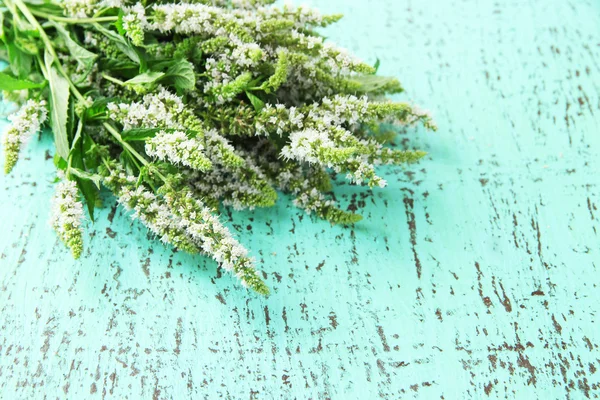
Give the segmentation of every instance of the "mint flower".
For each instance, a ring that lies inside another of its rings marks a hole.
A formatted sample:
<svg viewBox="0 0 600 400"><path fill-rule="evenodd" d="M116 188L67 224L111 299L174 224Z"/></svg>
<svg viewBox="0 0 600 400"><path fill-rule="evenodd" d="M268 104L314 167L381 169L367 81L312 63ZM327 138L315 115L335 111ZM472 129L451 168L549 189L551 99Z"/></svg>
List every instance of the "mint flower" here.
<svg viewBox="0 0 600 400"><path fill-rule="evenodd" d="M135 46L142 46L144 42L144 33L143 26L147 24L144 7L140 3L136 3L134 6L122 8L125 14L123 17L123 27L127 35Z"/></svg>
<svg viewBox="0 0 600 400"><path fill-rule="evenodd" d="M83 250L83 242L81 224L83 217L83 205L78 199L78 190L75 182L63 177L57 185L55 195L52 200L51 223L61 241L70 249L75 259L79 258Z"/></svg>
<svg viewBox="0 0 600 400"><path fill-rule="evenodd" d="M171 93L164 87L160 87L156 93L144 95L141 101L128 103L116 103L112 102L108 104L109 117L122 124L125 130L141 127L147 128L154 127L179 129L183 128L178 122L178 117L184 110L184 105L182 99L178 96Z"/></svg>
<svg viewBox="0 0 600 400"><path fill-rule="evenodd" d="M4 136L3 140L5 155L5 163L4 170L6 174L10 173L18 161L19 154L34 134L40 131L41 126L46 120L47 116L46 101L44 100L39 101L29 100L14 114L7 117L11 123L10 127Z"/></svg>
<svg viewBox="0 0 600 400"><path fill-rule="evenodd" d="M269 293L268 287L264 284L259 272L254 268L254 259L247 257L247 250L234 239L228 229L222 225L216 216L199 200L194 198L189 190L174 191L166 190L165 199L175 213L180 219L180 226L184 229L188 236L192 238L202 250L216 260L222 268L233 273L245 287L251 288L258 293L265 295Z"/></svg>
<svg viewBox="0 0 600 400"><path fill-rule="evenodd" d="M127 210L133 210L132 218L138 219L163 242L169 243L178 248L190 253L198 253L198 248L180 227L180 222L163 199L147 189L143 186L137 186L137 178L127 174L117 167L111 171L105 179L104 184L109 188L114 191L117 196L119 203L124 206Z"/></svg>
<svg viewBox="0 0 600 400"><path fill-rule="evenodd" d="M193 253L202 252L214 258L222 268L235 274L244 286L249 287L261 294L268 294L268 289L259 274L254 268L252 259L248 257L247 250L234 239L228 229L222 225L216 216L199 199L195 199L189 189L183 188L174 189L166 186L161 189L162 196L158 196L142 186L136 186L137 178L126 174L117 167L108 174L103 183L117 193L119 203L128 209L134 211L133 218L137 218L162 240L188 252Z"/></svg>
<svg viewBox="0 0 600 400"><path fill-rule="evenodd" d="M145 150L149 156L158 158L165 161L190 167L202 171L208 171L212 166L211 161L202 153L204 146L195 138L189 138L184 132L180 131L169 132L161 131L155 136L146 141Z"/></svg>

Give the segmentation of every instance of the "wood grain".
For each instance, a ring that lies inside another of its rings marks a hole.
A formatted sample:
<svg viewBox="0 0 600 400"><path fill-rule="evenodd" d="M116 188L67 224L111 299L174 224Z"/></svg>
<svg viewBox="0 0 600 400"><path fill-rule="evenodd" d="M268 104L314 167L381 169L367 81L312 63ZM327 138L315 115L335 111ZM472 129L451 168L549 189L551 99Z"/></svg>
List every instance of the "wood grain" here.
<svg viewBox="0 0 600 400"><path fill-rule="evenodd" d="M76 263L59 243L47 223L53 176L51 138L45 137L30 146L26 157L9 176L0 178L0 397L7 399L51 398L138 399L229 398L233 399L510 398L598 398L600 393L600 330L598 324L600 269L600 3L593 0L505 1L313 0L326 12L343 12L347 18L327 32L330 38L372 62L382 59L381 73L401 77L409 98L432 109L440 127L439 133L406 132L398 145L426 149L430 156L417 167L385 169L390 187L371 192L341 183L335 191L339 201L367 216L355 229L333 227L303 215L283 196L275 209L251 212L227 212L224 217L260 262L274 294L266 300L249 294L208 260L173 252L152 238L108 198L95 223L87 226L84 257Z"/></svg>

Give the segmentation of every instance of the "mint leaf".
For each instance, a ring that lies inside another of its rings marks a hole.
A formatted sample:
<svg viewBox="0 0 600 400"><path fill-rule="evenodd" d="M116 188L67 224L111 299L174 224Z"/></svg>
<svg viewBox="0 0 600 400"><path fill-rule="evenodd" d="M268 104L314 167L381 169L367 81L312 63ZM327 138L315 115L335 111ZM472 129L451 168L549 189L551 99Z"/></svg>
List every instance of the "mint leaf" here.
<svg viewBox="0 0 600 400"><path fill-rule="evenodd" d="M111 97L109 98L105 97L101 97L96 99L85 111L82 115L82 117L86 122L105 119L107 114L107 107L108 103L118 101L119 99L115 97Z"/></svg>
<svg viewBox="0 0 600 400"><path fill-rule="evenodd" d="M4 15L3 10L0 10L0 39L3 41L5 41L4 28Z"/></svg>
<svg viewBox="0 0 600 400"><path fill-rule="evenodd" d="M166 75L162 72L154 72L150 71L145 73L137 75L137 76L123 83L128 86L141 85L155 83L159 79Z"/></svg>
<svg viewBox="0 0 600 400"><path fill-rule="evenodd" d="M93 174L85 171L78 168L71 168L68 172L78 177L85 180L88 180L94 183L97 188L100 189L101 182L102 180L102 176L98 174ZM77 154L81 154L80 152Z"/></svg>
<svg viewBox="0 0 600 400"><path fill-rule="evenodd" d="M194 90L195 88L196 79L193 65L188 60L178 60L175 64L171 65L167 70L164 78L163 79L173 85L179 93L180 92Z"/></svg>
<svg viewBox="0 0 600 400"><path fill-rule="evenodd" d="M251 103L256 111L259 112L264 108L265 104L260 98L248 91L246 91L246 95L247 95Z"/></svg>
<svg viewBox="0 0 600 400"><path fill-rule="evenodd" d="M136 128L134 129L126 130L121 133L121 138L126 141L142 141L155 136L158 132L162 130L158 128Z"/></svg>
<svg viewBox="0 0 600 400"><path fill-rule="evenodd" d="M40 88L44 86L44 83L36 83L26 79L18 79L11 76L5 73L0 72L0 90L11 91L21 90L26 89Z"/></svg>
<svg viewBox="0 0 600 400"><path fill-rule="evenodd" d="M69 147L67 131L68 108L69 100L69 86L68 81L57 72L56 68L52 65L54 60L48 51L45 52L45 59L46 69L48 74L47 79L50 85L50 118L52 130L54 135L56 150L57 154L67 160L69 153Z"/></svg>
<svg viewBox="0 0 600 400"><path fill-rule="evenodd" d="M64 27L64 26L53 21L49 20L48 22L54 27L59 35L63 40L73 58L83 67L85 72L81 80L83 80L89 73L92 69L98 56L95 54L85 49L72 39L69 32Z"/></svg>
<svg viewBox="0 0 600 400"><path fill-rule="evenodd" d="M31 70L31 65L33 60L32 56L22 51L14 42L9 40L6 44L9 60L10 67L14 75L20 78L26 78L29 74Z"/></svg>
<svg viewBox="0 0 600 400"><path fill-rule="evenodd" d="M132 45L127 42L127 40L118 34L106 28L99 24L93 24L96 30L97 30L104 35L110 40L129 58L134 62L139 65L141 70L145 70L147 66L145 59L141 55Z"/></svg>

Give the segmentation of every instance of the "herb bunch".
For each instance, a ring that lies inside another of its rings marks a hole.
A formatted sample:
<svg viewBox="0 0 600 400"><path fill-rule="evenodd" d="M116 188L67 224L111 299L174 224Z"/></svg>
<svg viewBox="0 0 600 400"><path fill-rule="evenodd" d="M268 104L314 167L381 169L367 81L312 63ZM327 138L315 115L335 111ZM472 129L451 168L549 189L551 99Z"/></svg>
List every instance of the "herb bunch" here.
<svg viewBox="0 0 600 400"><path fill-rule="evenodd" d="M10 118L12 124L4 136L5 172L10 173L27 141L47 124L54 135L56 151L54 159L59 175L51 222L59 237L77 258L83 251L82 219L84 202L92 221L101 185L112 191L121 205L128 209L160 239L184 251L209 255L223 268L235 274L244 286L266 295L269 291L247 251L218 219L218 208L223 205L239 209L274 206L278 190L292 194L296 206L333 223L354 224L362 217L339 208L331 195L331 176L342 173L353 183L382 188L387 184L375 171L375 165L415 162L426 154L420 151L398 150L383 145L395 136L383 126L420 124L436 130L429 113L409 104L387 101L385 96L403 91L397 79L374 75L377 70L325 40L316 30L339 20L341 15L322 15L309 7L273 6L274 0L197 0L186 2L142 0L0 0L0 55L10 66L0 74L0 87L5 97L21 106Z"/></svg>

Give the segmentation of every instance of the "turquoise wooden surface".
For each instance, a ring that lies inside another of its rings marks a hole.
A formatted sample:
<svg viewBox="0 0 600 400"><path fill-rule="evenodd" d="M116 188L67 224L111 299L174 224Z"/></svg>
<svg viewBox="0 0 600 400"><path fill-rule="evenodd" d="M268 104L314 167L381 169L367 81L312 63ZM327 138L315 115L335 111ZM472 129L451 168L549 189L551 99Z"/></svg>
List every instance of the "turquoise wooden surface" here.
<svg viewBox="0 0 600 400"><path fill-rule="evenodd" d="M259 259L274 293L267 300L251 295L202 257L191 257L164 247L110 201L87 228L85 255L75 263L47 225L53 175L51 140L46 137L30 146L26 158L11 175L0 177L0 397L5 399L54 398L160 399L207 398L257 399L486 398L598 398L600 393L600 329L598 325L600 269L600 2L593 0L506 1L314 0L323 11L345 13L347 18L327 32L331 38L369 60L382 59L381 73L401 77L411 99L432 109L440 127L439 133L408 132L406 145L426 149L431 155L417 167L385 169L389 187L371 192L342 184L336 191L339 199L368 217L353 229L330 226L301 215L284 197L273 210L226 214L235 232Z"/></svg>

